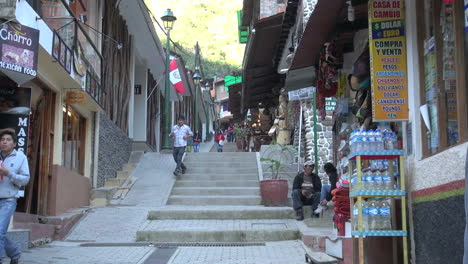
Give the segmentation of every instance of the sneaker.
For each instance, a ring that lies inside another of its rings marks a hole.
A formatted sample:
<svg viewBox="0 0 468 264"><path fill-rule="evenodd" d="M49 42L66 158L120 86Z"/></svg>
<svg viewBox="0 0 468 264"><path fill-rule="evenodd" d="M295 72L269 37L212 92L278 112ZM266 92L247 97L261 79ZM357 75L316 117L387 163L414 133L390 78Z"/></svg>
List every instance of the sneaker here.
<svg viewBox="0 0 468 264"><path fill-rule="evenodd" d="M187 169L188 168L184 167L182 169L182 174L185 174Z"/></svg>
<svg viewBox="0 0 468 264"><path fill-rule="evenodd" d="M327 207L325 206L319 205L318 207L314 212L315 214L319 214L323 212L323 211L327 209Z"/></svg>
<svg viewBox="0 0 468 264"><path fill-rule="evenodd" d="M177 170L176 169L173 173L175 177L176 175L176 177L180 175L180 172Z"/></svg>
<svg viewBox="0 0 468 264"><path fill-rule="evenodd" d="M10 264L19 264L19 259L11 259Z"/></svg>
<svg viewBox="0 0 468 264"><path fill-rule="evenodd" d="M301 209L296 210L296 219L297 221L301 221L305 219L304 218L302 207Z"/></svg>

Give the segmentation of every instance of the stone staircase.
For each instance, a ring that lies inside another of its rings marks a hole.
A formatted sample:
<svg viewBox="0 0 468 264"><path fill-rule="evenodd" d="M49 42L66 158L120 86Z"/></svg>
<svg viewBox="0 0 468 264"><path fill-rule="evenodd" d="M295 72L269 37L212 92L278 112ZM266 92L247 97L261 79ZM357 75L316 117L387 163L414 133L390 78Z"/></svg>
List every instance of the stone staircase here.
<svg viewBox="0 0 468 264"><path fill-rule="evenodd" d="M117 171L115 178L110 178L106 179L103 187L93 189L91 191L90 206L107 206L111 200L118 199L123 199L135 182L137 178L132 176L131 175L144 155L144 152L140 151L133 151L130 156L128 163L124 164L121 171Z"/></svg>
<svg viewBox="0 0 468 264"><path fill-rule="evenodd" d="M257 242L295 240L300 238L300 233L295 220L293 220L294 212L290 207L265 207L260 205L261 201L259 190L257 159L255 153L230 152L216 153L209 153L188 153L184 162L188 168L187 173L181 176L176 182L165 207L149 212L148 216L149 224L142 230L137 232L137 240L149 242L237 242Z"/></svg>
<svg viewBox="0 0 468 264"><path fill-rule="evenodd" d="M165 243L212 243L216 245L224 245L275 242L306 239L307 246L315 248L315 251L308 250L304 251L314 263L337 263L336 259L324 254L317 245L323 242L319 237L325 237L330 227L318 227L321 233L311 232L303 234L308 224L317 225L322 219L315 220L311 219L303 223L295 220L295 214L291 207L265 207L261 205L257 157L256 153L234 152L224 152L222 153L188 153L184 162L188 168L187 173L181 176L175 183L166 205L149 212L147 225L137 232L136 238L138 242Z"/></svg>

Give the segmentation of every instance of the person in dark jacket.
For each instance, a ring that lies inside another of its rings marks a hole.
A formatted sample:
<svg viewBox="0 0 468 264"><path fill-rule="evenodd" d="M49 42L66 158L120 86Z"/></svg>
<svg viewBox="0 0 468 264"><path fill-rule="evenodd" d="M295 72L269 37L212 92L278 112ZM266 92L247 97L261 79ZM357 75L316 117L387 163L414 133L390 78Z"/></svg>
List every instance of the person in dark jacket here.
<svg viewBox="0 0 468 264"><path fill-rule="evenodd" d="M293 204L293 208L296 213L296 220L300 221L304 219L303 211L302 207L305 205L311 205L314 212L316 210L319 204L320 200L320 193L322 186L320 178L315 174L313 172L315 165L313 161L308 161L304 163L304 172L300 172L295 178L293 184L292 196ZM313 213L312 217L313 216L317 217L317 214Z"/></svg>
<svg viewBox="0 0 468 264"><path fill-rule="evenodd" d="M316 210L315 211L316 215L327 209L327 203L332 200L332 196L331 191L335 189L336 189L336 184L338 180L338 176L336 167L331 163L326 163L324 166L324 170L327 175L328 175L330 184L325 184L322 186L320 198L320 204Z"/></svg>

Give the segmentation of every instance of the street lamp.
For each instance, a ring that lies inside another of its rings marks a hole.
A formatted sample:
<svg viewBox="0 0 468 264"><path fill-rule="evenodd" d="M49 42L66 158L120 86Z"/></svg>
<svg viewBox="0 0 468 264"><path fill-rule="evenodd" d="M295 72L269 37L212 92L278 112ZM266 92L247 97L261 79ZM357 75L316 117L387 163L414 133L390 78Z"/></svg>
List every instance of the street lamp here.
<svg viewBox="0 0 468 264"><path fill-rule="evenodd" d="M194 104L195 108L194 113L195 111L195 117L194 121L195 123L194 127L195 131L198 131L198 95L199 85L202 78L200 74L198 69L196 69L194 74L193 75L193 80L195 84L195 100Z"/></svg>
<svg viewBox="0 0 468 264"><path fill-rule="evenodd" d="M163 22L165 28L167 32L166 58L165 83L164 114L165 120L164 124L163 145L163 149L170 149L170 142L169 135L171 130L170 127L170 116L169 112L170 104L170 84L169 86L170 78L169 74L170 58L170 31L172 30L174 22L176 21L176 18L171 10L172 9L167 9L163 16L161 18Z"/></svg>
<svg viewBox="0 0 468 264"><path fill-rule="evenodd" d="M205 134L206 132L207 139L208 141L209 129L209 124L212 124L211 120L210 122L210 117L209 113L211 106L210 102L205 102L206 114L206 118L207 122L206 129ZM211 86L209 82L210 81L206 81L205 86L205 90L208 94L208 98L211 98L210 91Z"/></svg>

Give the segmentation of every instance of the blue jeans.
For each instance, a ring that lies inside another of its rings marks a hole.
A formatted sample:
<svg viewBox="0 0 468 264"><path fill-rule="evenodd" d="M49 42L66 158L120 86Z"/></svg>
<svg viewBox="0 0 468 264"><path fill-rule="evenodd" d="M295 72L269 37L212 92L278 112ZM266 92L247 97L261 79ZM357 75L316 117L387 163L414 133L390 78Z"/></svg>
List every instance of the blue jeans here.
<svg viewBox="0 0 468 264"><path fill-rule="evenodd" d="M325 198L326 200L327 195L330 193L331 189L331 185L327 184L326 184L322 185L322 187L320 197L320 204Z"/></svg>
<svg viewBox="0 0 468 264"><path fill-rule="evenodd" d="M0 262L3 257L3 248L5 251L7 256L13 259L19 259L21 253L18 245L16 245L6 236L11 217L15 211L17 203L16 198L7 198L5 199L0 199Z"/></svg>
<svg viewBox="0 0 468 264"><path fill-rule="evenodd" d="M173 150L173 154L174 160L176 163L177 164L176 168L175 172L176 171L180 172L182 168L183 171L184 169L185 171L186 167L182 162L182 159L185 152L185 147L174 147Z"/></svg>
<svg viewBox="0 0 468 264"><path fill-rule="evenodd" d="M193 145L194 149L194 152L200 152L200 144L195 144Z"/></svg>
<svg viewBox="0 0 468 264"><path fill-rule="evenodd" d="M320 201L319 200L320 194L317 192L313 193L312 197L308 199L302 195L302 193L301 189L294 189L292 192L293 209L296 210L301 209L304 205L308 205L312 206L312 211L316 210Z"/></svg>
<svg viewBox="0 0 468 264"><path fill-rule="evenodd" d="M219 144L217 144L217 152L223 152L223 146Z"/></svg>

